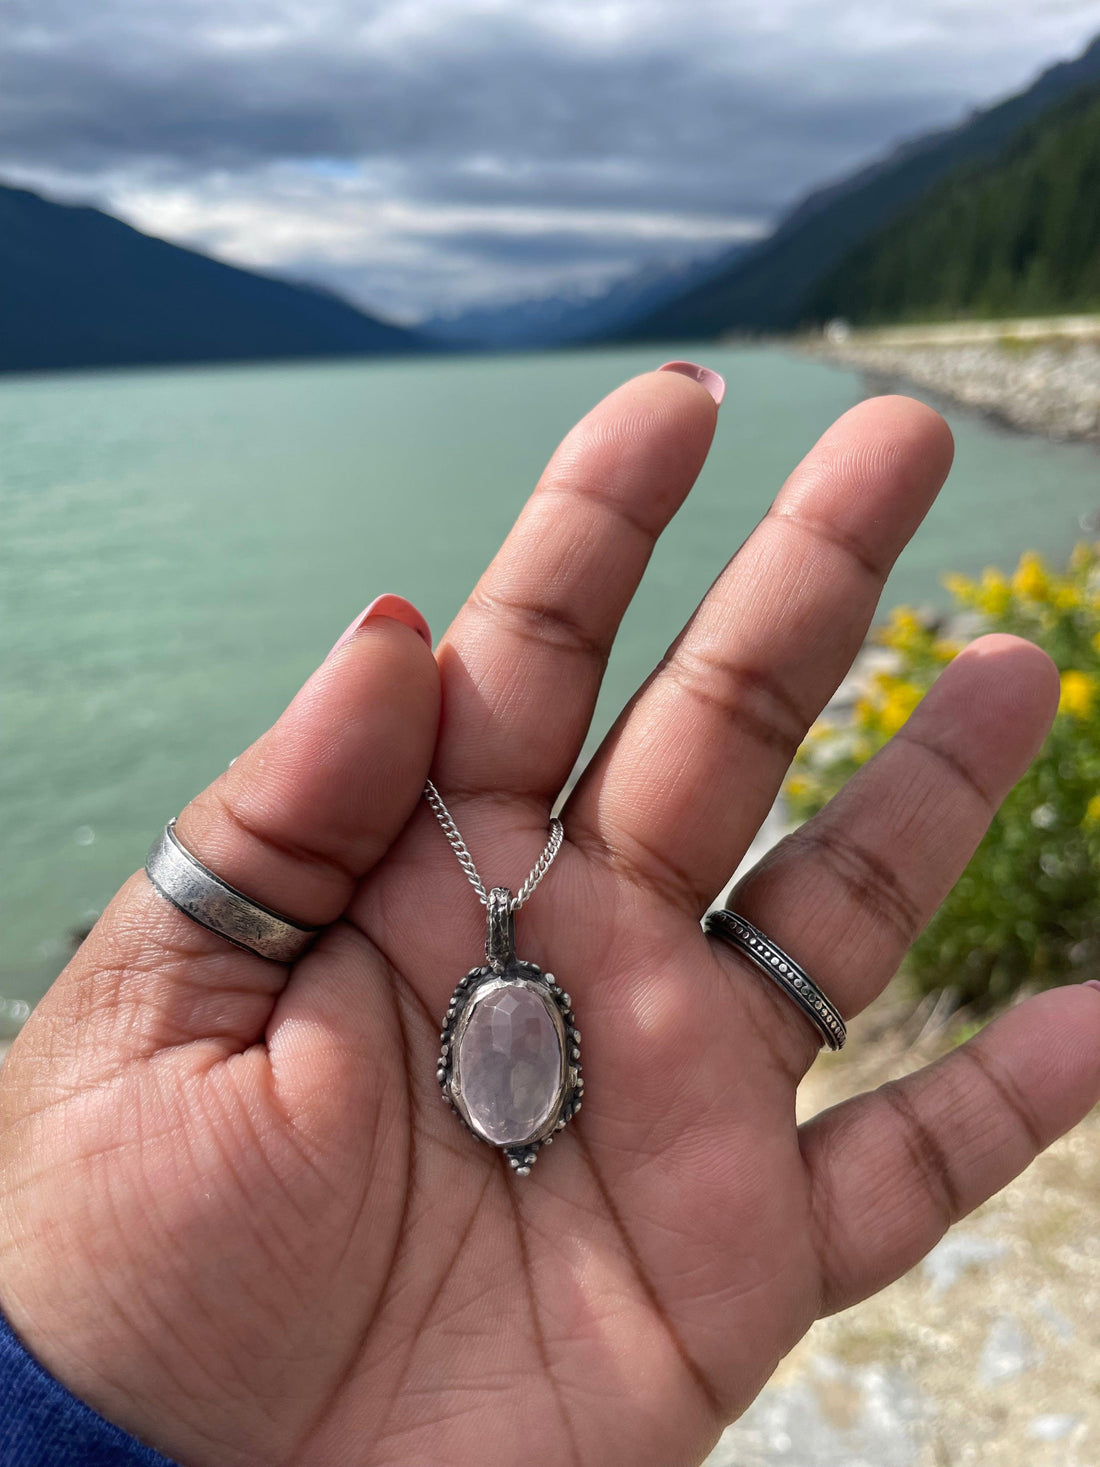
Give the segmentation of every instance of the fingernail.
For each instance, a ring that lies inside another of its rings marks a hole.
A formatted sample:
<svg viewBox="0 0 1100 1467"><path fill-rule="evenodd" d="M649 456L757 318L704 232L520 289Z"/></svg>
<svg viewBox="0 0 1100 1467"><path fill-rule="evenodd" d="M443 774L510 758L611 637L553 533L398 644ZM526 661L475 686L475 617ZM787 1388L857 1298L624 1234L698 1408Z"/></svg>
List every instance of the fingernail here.
<svg viewBox="0 0 1100 1467"><path fill-rule="evenodd" d="M1086 981L1084 986L1090 987L1100 991L1100 979L1090 979Z"/></svg>
<svg viewBox="0 0 1100 1467"><path fill-rule="evenodd" d="M722 403L726 389L725 380L720 374L704 366L684 360L673 360L663 364L656 370L677 372L695 380L707 390L717 405Z"/></svg>
<svg viewBox="0 0 1100 1467"><path fill-rule="evenodd" d="M400 622L416 632L430 649L432 645L432 635L428 624L423 616L413 604L399 595L387 593L376 598L352 622L339 639L332 650L336 650L352 638L368 621L379 618L386 618Z"/></svg>

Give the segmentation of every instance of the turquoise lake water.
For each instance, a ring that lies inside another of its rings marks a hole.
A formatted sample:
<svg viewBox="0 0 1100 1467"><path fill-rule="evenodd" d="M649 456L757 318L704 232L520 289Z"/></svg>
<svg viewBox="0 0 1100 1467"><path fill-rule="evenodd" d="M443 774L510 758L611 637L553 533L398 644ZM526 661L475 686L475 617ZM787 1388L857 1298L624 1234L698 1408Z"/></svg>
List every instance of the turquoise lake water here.
<svg viewBox="0 0 1100 1467"><path fill-rule="evenodd" d="M662 360L651 352L627 350L488 358L179 370L7 380L0 394L4 478L2 776L3 847L0 1000L35 999L66 959L72 930L90 921L143 855L156 829L270 722L356 612L382 590L400 591L421 606L438 635L498 544L558 439L591 404L621 380ZM865 393L859 376L770 349L706 347L704 359L726 375L729 387L710 460L692 496L660 546L615 650L593 736L644 677L725 560L759 518L785 474L831 420ZM1081 517L1100 507L1100 459L1093 449L1010 435L964 414L948 412L959 450L948 488L892 577L885 601L943 602L940 573L1010 562L1028 545L1061 558L1078 535Z"/></svg>

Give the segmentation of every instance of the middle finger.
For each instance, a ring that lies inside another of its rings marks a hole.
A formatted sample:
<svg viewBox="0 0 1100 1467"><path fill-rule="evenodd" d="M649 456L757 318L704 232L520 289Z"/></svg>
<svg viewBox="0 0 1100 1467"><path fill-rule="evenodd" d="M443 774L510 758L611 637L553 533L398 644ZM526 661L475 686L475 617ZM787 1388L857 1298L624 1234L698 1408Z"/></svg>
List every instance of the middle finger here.
<svg viewBox="0 0 1100 1467"><path fill-rule="evenodd" d="M860 403L830 428L786 483L769 512L711 589L653 676L624 712L582 778L564 812L570 838L631 878L700 916L728 880L769 810L798 744L850 666L866 635L887 574L930 506L950 467L953 443L947 425L935 411L909 398L887 397Z"/></svg>

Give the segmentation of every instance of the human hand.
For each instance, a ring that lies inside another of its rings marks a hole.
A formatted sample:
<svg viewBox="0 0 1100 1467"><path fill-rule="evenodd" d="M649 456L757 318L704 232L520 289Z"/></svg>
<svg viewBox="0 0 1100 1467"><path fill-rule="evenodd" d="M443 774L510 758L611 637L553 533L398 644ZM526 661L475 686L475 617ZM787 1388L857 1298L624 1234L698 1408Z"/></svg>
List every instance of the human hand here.
<svg viewBox="0 0 1100 1467"><path fill-rule="evenodd" d="M582 746L609 646L656 538L694 482L712 437L716 406L696 381L651 372L614 391L564 441L511 535L438 648L438 666L411 627L373 616L327 659L281 720L179 817L182 841L225 880L305 924L332 924L292 970L236 949L179 914L138 873L124 887L18 1037L0 1084L0 1303L31 1350L80 1397L188 1467L431 1467L697 1463L815 1318L853 1303L909 1269L955 1221L999 1188L1100 1098L1100 993L1077 986L1031 998L934 1066L796 1126L794 1092L819 1047L813 1029L761 975L698 926L768 812L796 746L859 650L889 566L927 509L950 464L950 434L931 410L899 397L866 402L843 416L799 467L581 777L563 812L567 844L519 921L518 953L557 974L574 996L588 1080L583 1113L524 1180L441 1106L434 1076L440 1014L484 943L484 916L420 792L430 769L487 878L517 888L545 842L548 816ZM797 957L849 1017L877 995L968 859L996 806L1041 743L1057 702L1057 675L1029 644L995 636L960 654L904 728L823 813L781 844L739 887L734 905Z"/></svg>

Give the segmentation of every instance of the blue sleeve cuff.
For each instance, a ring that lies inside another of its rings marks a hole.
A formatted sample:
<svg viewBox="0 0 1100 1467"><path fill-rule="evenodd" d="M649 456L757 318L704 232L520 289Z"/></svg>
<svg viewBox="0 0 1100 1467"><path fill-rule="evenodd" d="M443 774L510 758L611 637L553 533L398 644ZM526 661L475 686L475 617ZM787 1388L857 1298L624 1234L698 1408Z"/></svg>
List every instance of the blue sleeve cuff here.
<svg viewBox="0 0 1100 1467"><path fill-rule="evenodd" d="M47 1372L24 1348L1 1313L0 1316L0 1467L176 1467L168 1459L102 1418Z"/></svg>

